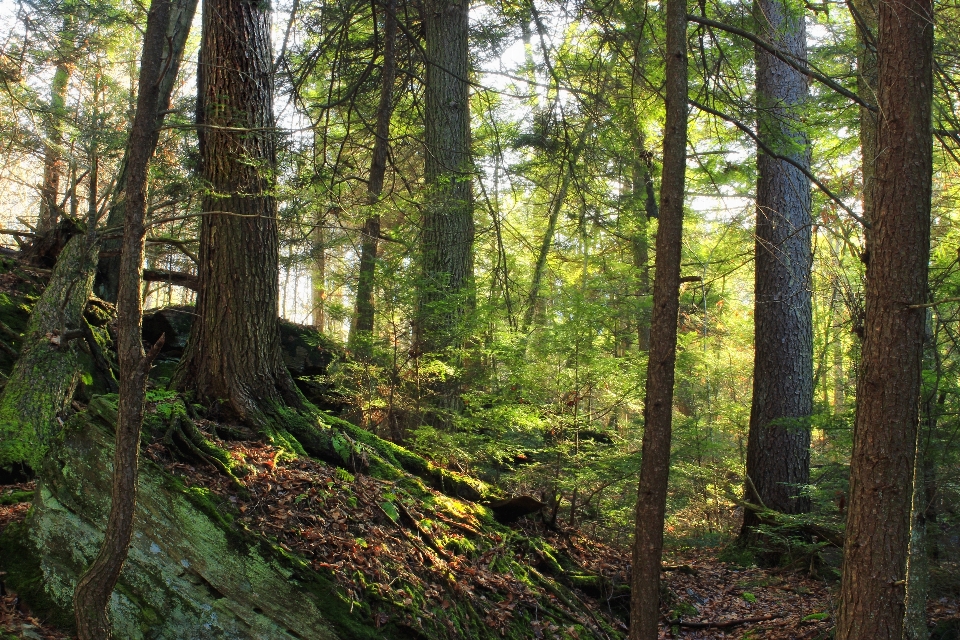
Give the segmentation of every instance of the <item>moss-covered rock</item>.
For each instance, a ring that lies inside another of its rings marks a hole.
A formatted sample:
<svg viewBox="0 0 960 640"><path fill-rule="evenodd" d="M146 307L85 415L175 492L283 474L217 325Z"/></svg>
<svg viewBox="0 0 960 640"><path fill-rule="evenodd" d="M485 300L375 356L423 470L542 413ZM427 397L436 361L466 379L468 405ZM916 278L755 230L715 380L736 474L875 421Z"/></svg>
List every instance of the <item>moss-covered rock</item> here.
<svg viewBox="0 0 960 640"><path fill-rule="evenodd" d="M234 525L229 502L223 503L206 490L185 487L153 463L145 462L141 471L134 539L119 582L110 603L110 615L116 637L132 639L247 638L384 638L356 616L330 579L314 571L282 549ZM71 602L77 578L98 551L106 523L112 472L113 437L109 429L83 412L69 420L60 443L48 454L32 511L24 525L8 528L0 541L0 558L9 584L30 601L34 608L65 627L72 624Z"/></svg>

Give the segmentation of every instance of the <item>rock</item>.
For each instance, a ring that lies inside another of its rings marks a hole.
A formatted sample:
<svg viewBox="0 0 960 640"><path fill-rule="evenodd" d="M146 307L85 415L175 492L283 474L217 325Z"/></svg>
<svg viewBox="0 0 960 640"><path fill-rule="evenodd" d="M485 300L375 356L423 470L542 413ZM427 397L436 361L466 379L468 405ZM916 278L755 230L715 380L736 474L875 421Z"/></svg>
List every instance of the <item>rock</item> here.
<svg viewBox="0 0 960 640"><path fill-rule="evenodd" d="M492 502L487 505L494 513L495 518L502 523L509 523L514 522L524 516L536 513L542 510L546 505L537 499L530 496L519 496L511 498Z"/></svg>
<svg viewBox="0 0 960 640"><path fill-rule="evenodd" d="M152 462L144 461L141 469L134 536L128 559L108 607L116 638L130 639L324 639L382 637L352 614L346 597L339 594L331 576L313 571L299 559L270 542L233 525L229 506L204 489L186 487ZM39 614L61 625L72 626L72 593L80 572L91 562L101 542L109 508L114 436L100 421L80 412L68 421L61 444L52 449L42 470L32 513L25 523L8 527L0 538L0 564L7 584L29 600Z"/></svg>
<svg viewBox="0 0 960 640"><path fill-rule="evenodd" d="M161 355L167 358L179 358L183 353L189 337L194 317L194 307L189 305L184 305L163 308L145 312L143 318L142 333L144 341L149 344L155 343L161 335L165 335L165 340Z"/></svg>

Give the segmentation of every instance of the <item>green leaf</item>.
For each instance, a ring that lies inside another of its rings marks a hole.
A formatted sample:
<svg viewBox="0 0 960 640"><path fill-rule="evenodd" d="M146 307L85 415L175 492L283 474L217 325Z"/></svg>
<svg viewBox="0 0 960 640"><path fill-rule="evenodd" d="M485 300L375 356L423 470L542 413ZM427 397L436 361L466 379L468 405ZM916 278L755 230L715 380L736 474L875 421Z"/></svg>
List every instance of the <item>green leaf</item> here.
<svg viewBox="0 0 960 640"><path fill-rule="evenodd" d="M751 603L755 603L757 599L755 595L749 592L743 592L742 596L744 600Z"/></svg>
<svg viewBox="0 0 960 640"><path fill-rule="evenodd" d="M819 621L828 619L831 615L828 613L814 613L803 617L802 620L805 621Z"/></svg>
<svg viewBox="0 0 960 640"><path fill-rule="evenodd" d="M380 504L381 507L386 514L392 521L397 522L399 519L399 512L396 507L393 503L388 501Z"/></svg>

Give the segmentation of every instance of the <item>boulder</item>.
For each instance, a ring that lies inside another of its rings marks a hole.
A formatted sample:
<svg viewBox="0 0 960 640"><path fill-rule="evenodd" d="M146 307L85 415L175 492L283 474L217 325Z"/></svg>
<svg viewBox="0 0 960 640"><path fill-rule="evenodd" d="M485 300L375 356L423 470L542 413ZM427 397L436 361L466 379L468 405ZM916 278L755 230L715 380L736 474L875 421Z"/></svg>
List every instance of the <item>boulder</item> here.
<svg viewBox="0 0 960 640"><path fill-rule="evenodd" d="M134 536L128 558L108 608L116 637L128 639L326 639L382 637L351 613L349 600L339 592L331 576L311 570L304 562L264 538L249 533L233 523L230 504L204 489L186 487L154 463L145 460L141 468ZM61 443L52 450L42 470L32 512L25 524L9 526L0 538L0 569L6 572L5 582L28 600L42 616L72 628L72 594L79 575L92 560L101 543L109 509L114 436L106 425L82 412L69 419Z"/></svg>

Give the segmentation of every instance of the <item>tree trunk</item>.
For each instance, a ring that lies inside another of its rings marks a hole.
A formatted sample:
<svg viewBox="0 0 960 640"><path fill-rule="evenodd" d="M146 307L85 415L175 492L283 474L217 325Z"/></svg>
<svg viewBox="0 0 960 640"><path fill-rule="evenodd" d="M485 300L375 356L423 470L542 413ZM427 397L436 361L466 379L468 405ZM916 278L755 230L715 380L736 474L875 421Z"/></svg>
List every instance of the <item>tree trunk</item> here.
<svg viewBox="0 0 960 640"><path fill-rule="evenodd" d="M66 94L74 66L65 59L66 52L61 50L60 59L56 66L52 82L49 110L46 116L43 183L41 188L39 217L36 232L41 236L48 234L56 228L60 219L61 209L59 202L60 179L63 170L62 151L62 131L61 122L65 115ZM62 48L67 41L72 48L72 40L69 36L71 18L65 18Z"/></svg>
<svg viewBox="0 0 960 640"><path fill-rule="evenodd" d="M98 249L97 243L89 241L89 236L83 234L72 237L60 255L50 280L33 309L24 337L23 347L0 397L0 468L22 461L37 469L53 437L59 430L57 418L69 406L82 372L77 343L72 339L85 323L83 315L92 287Z"/></svg>
<svg viewBox="0 0 960 640"><path fill-rule="evenodd" d="M661 184L661 213L657 234L652 315L644 413L645 420L632 561L631 620L629 635L631 640L654 640L658 637L659 603L659 582L663 541L663 527L669 469L679 305L680 268L685 180L688 108L687 103L686 0L666 0L666 120L664 132L663 174Z"/></svg>
<svg viewBox="0 0 960 640"><path fill-rule="evenodd" d="M141 65L137 108L127 146L126 214L118 302L118 358L120 370L120 386L118 420L116 429L111 507L103 543L96 558L79 580L74 593L74 610L80 640L100 640L112 636L107 616L107 605L127 555L133 531L133 519L136 503L139 449L147 380L149 369L163 342L162 336L147 355L143 353L141 324L142 316L141 295L147 191L147 169L159 138L161 88L162 58L171 0L154 0L148 15Z"/></svg>
<svg viewBox="0 0 960 640"><path fill-rule="evenodd" d="M659 218L659 213L650 168L649 154L643 146L644 138L638 137L640 147L639 152L633 163L632 176L633 199L636 204L643 194L644 205L642 215L635 205L636 227L631 241L634 266L638 273L637 304L638 311L636 326L639 352L648 352L650 343L650 311L645 300L649 294L649 253L647 227L650 219Z"/></svg>
<svg viewBox="0 0 960 640"><path fill-rule="evenodd" d="M368 184L368 198L370 206L376 206L382 192L387 163L391 119L393 111L393 95L396 76L396 53L395 49L397 29L396 0L387 0L385 8L383 62L380 96L377 117L376 132ZM380 216L374 213L366 219L362 235L354 322L351 327L349 342L353 348L368 352L369 346L368 342L373 332L375 315L374 298L375 273L380 229Z"/></svg>
<svg viewBox="0 0 960 640"><path fill-rule="evenodd" d="M543 275L546 269L546 264L552 245L560 212L563 206L568 191L587 140L593 129L592 121L582 128L575 147L571 150L570 155L563 164L564 168L560 183L557 191L552 198L548 221L537 257L533 273L521 330L526 333L535 320Z"/></svg>
<svg viewBox="0 0 960 640"><path fill-rule="evenodd" d="M131 149L127 148L121 161L118 175L106 221L106 237L102 243L104 256L99 260L95 284L95 293L102 299L112 302L117 300L120 281L121 246L122 242L117 236L124 227L126 194L128 175L127 166ZM161 68L164 70L160 85L158 114L168 109L185 48L186 41L196 10L198 0L174 0L170 8ZM158 115L158 131L164 115Z"/></svg>
<svg viewBox="0 0 960 640"><path fill-rule="evenodd" d="M910 535L906 575L906 590L904 631L903 640L928 640L930 634L927 625L926 607L929 583L929 566L927 554L926 497L924 470L923 440L918 436L912 483L913 487L911 506ZM936 419L927 414L928 426L932 427L931 421ZM934 403L928 402L927 407Z"/></svg>
<svg viewBox="0 0 960 640"><path fill-rule="evenodd" d="M224 414L257 425L263 425L264 411L282 402L299 407L301 399L281 358L278 315L279 293L279 244L275 195L276 133L272 104L273 82L269 6L252 0L205 0L198 88L203 120L199 124L202 173L206 188L201 201L203 212L200 241L199 287L193 331L174 379L175 388L194 391L199 401L222 410Z"/></svg>
<svg viewBox="0 0 960 640"><path fill-rule="evenodd" d="M854 447L851 461L850 502L846 529L840 611L836 635L839 640L859 639L900 640L903 630L907 549L909 544L912 485L917 432L925 316L924 310L909 307L923 302L927 292L932 181L932 141L931 136L933 9L930 0L906 0L880 4L878 47L879 124L876 148L884 150L877 158L873 210L868 218L873 226L871 253L867 268L866 317L861 369L858 381Z"/></svg>
<svg viewBox="0 0 960 640"><path fill-rule="evenodd" d="M877 37L878 19L876 0L851 0L849 5L853 14L857 30L857 94L866 103L876 106L878 98L878 82ZM878 121L876 112L862 106L859 109L862 181L863 187L863 208L865 219L869 222L871 213L874 209L874 194L877 153L877 133ZM864 256L868 259L871 242L871 228L864 228L865 240Z"/></svg>
<svg viewBox="0 0 960 640"><path fill-rule="evenodd" d="M424 12L426 43L425 131L425 175L427 191L423 207L421 248L422 278L419 284L417 317L415 325L415 348L417 352L435 354L456 368L456 357L448 352L462 347L465 337L465 321L474 304L473 273L473 247L475 235L473 213L468 51L469 5L465 0L428 0ZM431 405L440 412L460 409L459 375L452 375L434 386Z"/></svg>
<svg viewBox="0 0 960 640"><path fill-rule="evenodd" d="M813 399L813 338L810 272L811 264L811 185L800 169L757 150L758 171L755 264L755 360L746 470L748 478L746 496L751 501L784 513L801 513L809 510L809 501L800 496L801 487L809 483L809 423ZM804 166L809 166L809 143L800 123L808 92L807 77L760 47L756 47L756 96L759 138L766 146ZM756 0L755 12L761 37L798 60L806 60L806 38L802 5L789 4L779 0ZM755 511L745 511L742 535L747 535L759 521Z"/></svg>

